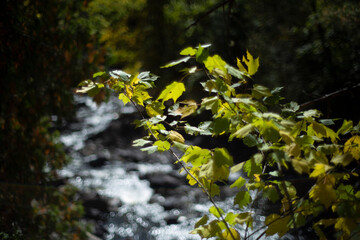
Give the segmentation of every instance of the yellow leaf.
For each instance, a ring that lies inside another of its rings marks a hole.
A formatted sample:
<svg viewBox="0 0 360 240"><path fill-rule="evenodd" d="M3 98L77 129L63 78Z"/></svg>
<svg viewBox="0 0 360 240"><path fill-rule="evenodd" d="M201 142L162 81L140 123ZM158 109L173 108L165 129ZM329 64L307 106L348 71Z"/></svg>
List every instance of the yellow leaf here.
<svg viewBox="0 0 360 240"><path fill-rule="evenodd" d="M279 131L279 133L283 141L288 145L289 145L295 141L294 137L291 136L290 133L283 131Z"/></svg>
<svg viewBox="0 0 360 240"><path fill-rule="evenodd" d="M167 137L171 140L176 142L185 143L185 140L181 134L176 131L173 130L172 129Z"/></svg>
<svg viewBox="0 0 360 240"><path fill-rule="evenodd" d="M316 162L315 167L313 171L310 175L310 177L316 178L315 177L326 175L325 174L326 172L333 168L333 167L330 166L322 163L317 163Z"/></svg>
<svg viewBox="0 0 360 240"><path fill-rule="evenodd" d="M196 111L197 107L197 103L193 100L187 100L185 101L179 102L186 105L183 107L178 108L175 112L181 115L181 119L182 119L192 114Z"/></svg>
<svg viewBox="0 0 360 240"><path fill-rule="evenodd" d="M336 223L335 225L335 229L339 231L342 231L347 234L345 235L350 235L352 232L357 226L356 221L355 223L354 219L346 218L341 217L343 218L338 218Z"/></svg>
<svg viewBox="0 0 360 240"><path fill-rule="evenodd" d="M268 216L267 215L265 222L265 223L268 227L266 231L266 235L271 236L269 235L273 235L277 233L280 237L289 231L288 224L289 220L290 222L291 216L289 216L281 217L280 215L276 214L272 214Z"/></svg>
<svg viewBox="0 0 360 240"><path fill-rule="evenodd" d="M309 173L309 164L306 160L302 159L301 160L293 159L292 158L292 163L293 167L295 170L296 171L300 174L305 173Z"/></svg>
<svg viewBox="0 0 360 240"><path fill-rule="evenodd" d="M337 201L336 191L334 189L331 184L317 184L313 186L309 194L310 198L312 198L315 202L319 202L323 204L326 208L326 209L330 207L330 206L333 202Z"/></svg>
<svg viewBox="0 0 360 240"><path fill-rule="evenodd" d="M360 136L357 135L352 137L344 144L344 152L347 153L347 152L351 153L354 159L359 160L360 158Z"/></svg>
<svg viewBox="0 0 360 240"><path fill-rule="evenodd" d="M128 85L125 85L125 89L127 97L130 99L132 98L133 94L132 88Z"/></svg>
<svg viewBox="0 0 360 240"><path fill-rule="evenodd" d="M231 234L230 233L227 229L222 233L222 239L227 240L240 240L240 235L237 230L233 229L235 228L230 228Z"/></svg>

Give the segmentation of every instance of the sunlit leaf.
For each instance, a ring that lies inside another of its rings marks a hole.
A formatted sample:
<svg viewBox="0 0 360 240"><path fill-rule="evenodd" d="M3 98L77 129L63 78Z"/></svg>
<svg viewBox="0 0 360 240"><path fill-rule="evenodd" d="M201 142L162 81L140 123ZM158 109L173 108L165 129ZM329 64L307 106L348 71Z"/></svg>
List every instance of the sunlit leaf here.
<svg viewBox="0 0 360 240"><path fill-rule="evenodd" d="M182 58L178 60L171 62L161 67L162 68L167 68L172 67L181 63L186 62L192 57L188 56L183 58Z"/></svg>
<svg viewBox="0 0 360 240"><path fill-rule="evenodd" d="M253 129L253 124L248 124L244 126L237 130L236 132L232 133L229 137L229 141L233 141L231 140L235 137L236 138L243 138L247 136Z"/></svg>
<svg viewBox="0 0 360 240"><path fill-rule="evenodd" d="M147 87L141 84L142 85L137 85L135 88L134 93L132 99L133 97L134 102L142 106L144 106L144 101L151 98L147 91Z"/></svg>
<svg viewBox="0 0 360 240"><path fill-rule="evenodd" d="M121 80L126 82L130 81L130 79L131 75L123 71L119 70L114 70L109 72L110 76L116 79L121 79Z"/></svg>
<svg viewBox="0 0 360 240"><path fill-rule="evenodd" d="M154 101L148 105L147 104L145 109L149 117L153 117L158 115L162 116L164 112L165 107L163 103L162 102Z"/></svg>
<svg viewBox="0 0 360 240"><path fill-rule="evenodd" d="M180 159L186 163L192 163L193 166L200 166L208 161L211 157L211 151L207 149L203 149L197 146L192 146L188 148L185 153Z"/></svg>
<svg viewBox="0 0 360 240"><path fill-rule="evenodd" d="M161 93L159 97L158 96L157 100L163 99L162 100L163 103L168 100L172 98L175 103L177 100L182 94L185 90L185 85L181 82L176 82L176 81L166 86L166 87Z"/></svg>
<svg viewBox="0 0 360 240"><path fill-rule="evenodd" d="M245 185L246 181L244 178L240 177L230 186L230 188L234 188L235 187L240 188Z"/></svg>
<svg viewBox="0 0 360 240"><path fill-rule="evenodd" d="M344 120L342 125L337 132L337 134L339 134L343 135L347 133L352 129L353 125L353 121L349 120L351 121Z"/></svg>
<svg viewBox="0 0 360 240"><path fill-rule="evenodd" d="M209 161L201 166L199 174L200 177L205 177L205 178L213 181L214 182L219 181L223 181L228 179L229 173L229 167L226 165L220 165L220 167L217 163L220 161L216 161L212 159L209 159Z"/></svg>
<svg viewBox="0 0 360 240"><path fill-rule="evenodd" d="M185 143L185 139L184 138L179 132L172 130L171 130L167 136L169 139L175 142L181 143L183 144Z"/></svg>
<svg viewBox="0 0 360 240"><path fill-rule="evenodd" d="M161 152L166 151L170 149L171 145L168 141L163 141L160 140L156 141L153 145L158 147L157 150Z"/></svg>
<svg viewBox="0 0 360 240"><path fill-rule="evenodd" d="M228 229L225 229L222 234L222 238L220 239L229 240L240 240L240 236L239 232L235 229L234 228L230 228L230 233Z"/></svg>
<svg viewBox="0 0 360 240"><path fill-rule="evenodd" d="M180 55L187 55L194 56L196 54L197 50L191 47L188 47L184 49L180 52Z"/></svg>
<svg viewBox="0 0 360 240"><path fill-rule="evenodd" d="M210 213L215 216L215 217L220 218L220 214L222 215L224 215L224 211L220 208L216 208L214 205L210 207L209 212ZM219 212L220 210L220 213Z"/></svg>
<svg viewBox="0 0 360 240"><path fill-rule="evenodd" d="M93 74L93 78L95 78L103 75L107 73L105 72L98 72Z"/></svg>
<svg viewBox="0 0 360 240"><path fill-rule="evenodd" d="M136 139L138 140L134 140L132 146L139 147L141 147L147 144L152 143L152 141L143 139Z"/></svg>
<svg viewBox="0 0 360 240"><path fill-rule="evenodd" d="M226 66L226 62L219 56L217 55L213 55L215 56L210 56L204 61L205 67L210 71L208 72L212 73L217 69L221 71L224 76L227 72Z"/></svg>

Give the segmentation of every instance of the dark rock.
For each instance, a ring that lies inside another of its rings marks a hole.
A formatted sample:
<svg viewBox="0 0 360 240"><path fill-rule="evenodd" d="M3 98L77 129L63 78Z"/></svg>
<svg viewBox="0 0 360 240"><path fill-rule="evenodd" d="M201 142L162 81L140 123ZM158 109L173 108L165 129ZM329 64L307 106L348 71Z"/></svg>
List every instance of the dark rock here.
<svg viewBox="0 0 360 240"><path fill-rule="evenodd" d="M169 175L161 173L156 173L158 174L152 174L143 176L142 178L147 179L150 183L150 187L154 189L163 188L175 188L180 186L183 184L182 180L176 177Z"/></svg>
<svg viewBox="0 0 360 240"><path fill-rule="evenodd" d="M179 223L178 218L178 216L172 214L166 217L165 218L164 220L166 221L167 225L177 224Z"/></svg>
<svg viewBox="0 0 360 240"><path fill-rule="evenodd" d="M172 197L167 197L161 204L164 208L165 210L180 209L186 209L188 205L188 198L184 196L170 196Z"/></svg>
<svg viewBox="0 0 360 240"><path fill-rule="evenodd" d="M94 168L98 168L104 166L108 161L108 159L104 157L99 157L94 160L90 160L92 161L87 162L88 165Z"/></svg>

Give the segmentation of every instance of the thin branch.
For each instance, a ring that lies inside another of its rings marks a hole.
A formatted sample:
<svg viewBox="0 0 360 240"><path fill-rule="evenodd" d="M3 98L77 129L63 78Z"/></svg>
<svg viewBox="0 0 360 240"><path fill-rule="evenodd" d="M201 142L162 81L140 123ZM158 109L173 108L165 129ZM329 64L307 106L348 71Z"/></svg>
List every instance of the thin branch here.
<svg viewBox="0 0 360 240"><path fill-rule="evenodd" d="M211 14L211 13L224 6L233 2L235 0L226 0L224 1L219 3L215 5L211 8L205 12L199 14L196 19L195 19L193 23L186 27L185 30L186 31L192 27L198 24L199 20L200 21Z"/></svg>
<svg viewBox="0 0 360 240"><path fill-rule="evenodd" d="M300 105L300 110L301 110L315 104L326 101L335 97L342 95L355 89L360 87L360 83L357 84L353 86L344 88L339 90L332 93L327 94L321 97L304 103Z"/></svg>

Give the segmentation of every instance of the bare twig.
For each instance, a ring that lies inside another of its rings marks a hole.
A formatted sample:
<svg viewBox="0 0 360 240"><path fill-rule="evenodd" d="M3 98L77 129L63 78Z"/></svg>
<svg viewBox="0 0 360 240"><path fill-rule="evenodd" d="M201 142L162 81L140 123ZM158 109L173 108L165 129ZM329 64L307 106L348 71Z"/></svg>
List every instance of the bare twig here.
<svg viewBox="0 0 360 240"><path fill-rule="evenodd" d="M344 88L339 90L332 93L327 94L321 97L304 103L300 105L300 110L301 110L315 104L326 101L333 98L351 91L355 89L360 87L360 82L359 84L353 85L354 86Z"/></svg>
<svg viewBox="0 0 360 240"><path fill-rule="evenodd" d="M211 14L211 13L224 6L233 2L235 0L226 0L224 1L219 3L215 5L211 8L206 11L207 12L200 13L194 21L194 22L189 25L184 29L187 30L196 25L200 21L204 18Z"/></svg>

